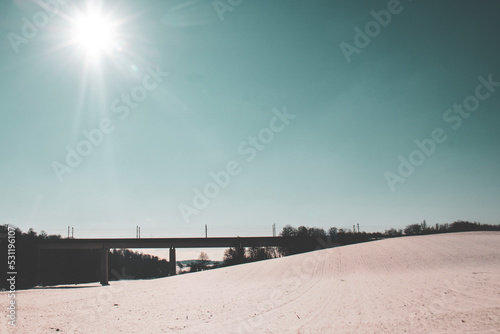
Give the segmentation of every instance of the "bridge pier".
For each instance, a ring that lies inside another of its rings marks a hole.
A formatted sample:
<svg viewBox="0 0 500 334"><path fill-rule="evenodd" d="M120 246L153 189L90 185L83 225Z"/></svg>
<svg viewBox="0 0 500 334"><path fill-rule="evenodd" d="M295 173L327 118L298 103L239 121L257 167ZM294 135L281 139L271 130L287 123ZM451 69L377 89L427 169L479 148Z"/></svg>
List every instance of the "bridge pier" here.
<svg viewBox="0 0 500 334"><path fill-rule="evenodd" d="M101 249L100 264L100 284L104 286L109 285L108 278L108 249L104 248Z"/></svg>
<svg viewBox="0 0 500 334"><path fill-rule="evenodd" d="M42 250L38 249L36 251L36 285L40 285L41 281L41 251Z"/></svg>
<svg viewBox="0 0 500 334"><path fill-rule="evenodd" d="M177 275L176 274L176 256L175 249L174 247L170 247L169 258L169 276Z"/></svg>

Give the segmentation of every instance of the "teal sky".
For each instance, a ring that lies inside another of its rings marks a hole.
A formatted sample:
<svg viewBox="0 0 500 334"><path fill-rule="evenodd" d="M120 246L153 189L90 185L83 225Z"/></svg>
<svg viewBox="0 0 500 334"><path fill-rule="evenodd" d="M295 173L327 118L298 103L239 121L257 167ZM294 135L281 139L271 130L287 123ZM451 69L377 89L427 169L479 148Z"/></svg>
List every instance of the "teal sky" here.
<svg viewBox="0 0 500 334"><path fill-rule="evenodd" d="M31 23L42 7L28 0L1 2L0 91L1 102L0 125L0 223L65 235L68 225L73 226L77 237L134 237L136 224L142 227L142 237L165 237L204 236L204 224L208 224L210 236L270 235L275 223L279 232L285 224L348 228L358 223L364 231L380 231L426 220L430 224L452 222L459 219L499 224L500 174L500 87L495 91L479 90L490 95L455 130L443 117L447 110L475 93L479 76L500 82L499 6L492 1L401 1L398 12L348 63L339 45L343 42L355 46L355 26L364 31L366 23L374 20L370 12L388 9L388 1L347 1L244 0L219 16L211 1L138 1L102 2L102 13L115 27L109 52L91 61L80 46L68 42L74 37L72 23L85 8L84 1L69 0L30 38L13 49L10 32L22 37L23 16ZM193 188L201 190L212 181L209 173L220 171L231 161L237 161L242 172L231 177L228 185L186 222L178 206L193 206ZM435 128L441 128L446 136L405 181L391 188L384 174L397 172L401 156L407 159L417 147L414 141L428 139ZM67 146L73 149L86 138L82 132L97 129L104 118L112 129L82 162L59 180L53 163L66 164ZM285 110L295 116L250 162L238 150L239 145L268 127L276 112ZM120 101L122 94L130 94L156 66L167 73L127 117L115 107L127 105Z"/></svg>

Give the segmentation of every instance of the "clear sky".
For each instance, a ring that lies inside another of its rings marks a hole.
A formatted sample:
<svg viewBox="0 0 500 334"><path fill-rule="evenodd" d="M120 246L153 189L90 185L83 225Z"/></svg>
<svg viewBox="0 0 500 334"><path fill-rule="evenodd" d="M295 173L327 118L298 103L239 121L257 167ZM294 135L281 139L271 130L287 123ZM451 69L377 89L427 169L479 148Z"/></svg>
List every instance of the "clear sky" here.
<svg viewBox="0 0 500 334"><path fill-rule="evenodd" d="M12 0L0 2L1 39L0 52L0 181L0 223L66 236L67 225L75 228L75 237L135 237L135 227L140 224L143 237L202 237L207 223L210 236L272 235L272 223L279 232L284 225L349 228L358 223L364 231L381 231L427 220L429 224L452 222L461 219L496 224L500 222L500 74L499 5L492 1L364 1L298 0L92 1L53 0L45 10L33 0ZM179 259L193 257L194 252L180 254ZM220 252L208 253L220 259Z"/></svg>

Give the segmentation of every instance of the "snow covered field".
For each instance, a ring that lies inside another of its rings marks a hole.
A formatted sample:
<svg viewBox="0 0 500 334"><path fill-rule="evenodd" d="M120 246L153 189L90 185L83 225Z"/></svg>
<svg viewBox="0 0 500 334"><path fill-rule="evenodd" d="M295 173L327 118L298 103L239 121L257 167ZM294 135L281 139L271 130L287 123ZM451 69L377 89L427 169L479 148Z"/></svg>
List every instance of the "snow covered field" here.
<svg viewBox="0 0 500 334"><path fill-rule="evenodd" d="M18 305L16 329L9 328L5 316L0 327L2 332L21 333L405 333L498 333L500 329L500 232L469 232L396 238L324 250L283 258L161 279L112 282L110 286L102 287L97 284L26 290L17 292ZM7 293L3 291L0 295L0 304L5 315L8 300Z"/></svg>

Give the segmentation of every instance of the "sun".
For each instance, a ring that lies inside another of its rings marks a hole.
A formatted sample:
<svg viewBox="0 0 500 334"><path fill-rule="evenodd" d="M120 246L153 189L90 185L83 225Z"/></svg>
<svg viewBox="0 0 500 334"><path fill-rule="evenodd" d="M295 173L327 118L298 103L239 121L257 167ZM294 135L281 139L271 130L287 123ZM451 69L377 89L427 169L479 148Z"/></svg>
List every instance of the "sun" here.
<svg viewBox="0 0 500 334"><path fill-rule="evenodd" d="M92 13L82 14L74 20L74 42L78 47L82 51L90 58L97 59L103 55L109 53L115 45L116 43L115 33L113 27L113 22L108 18L97 12L90 12Z"/></svg>

